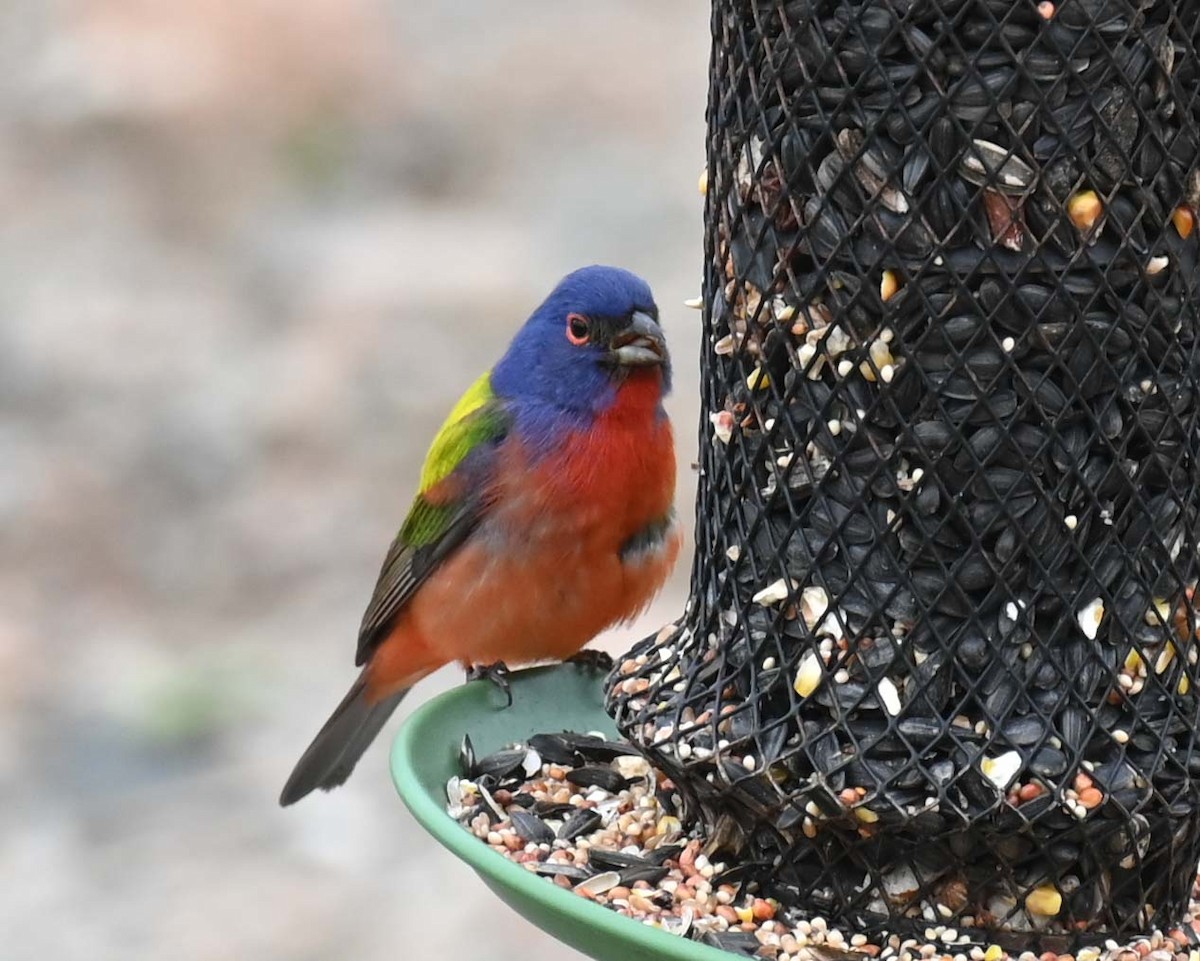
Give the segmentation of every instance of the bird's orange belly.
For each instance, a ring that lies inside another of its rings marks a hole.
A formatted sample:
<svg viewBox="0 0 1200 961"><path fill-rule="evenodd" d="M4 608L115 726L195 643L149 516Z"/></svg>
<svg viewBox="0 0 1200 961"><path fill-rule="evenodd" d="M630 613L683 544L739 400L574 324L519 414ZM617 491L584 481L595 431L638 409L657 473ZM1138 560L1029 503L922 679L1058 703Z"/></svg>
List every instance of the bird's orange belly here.
<svg viewBox="0 0 1200 961"><path fill-rule="evenodd" d="M522 552L498 552L484 540L467 544L427 581L372 660L368 675L370 698L375 701L411 684L446 663L489 664L500 660L512 665L550 659L562 660L574 654L605 628L636 616L649 604L673 568L682 540L677 525L666 534L660 546L623 562L615 550L592 554L581 541L564 538L556 544L543 541Z"/></svg>
<svg viewBox="0 0 1200 961"><path fill-rule="evenodd" d="M514 663L570 657L607 626L636 616L646 607L670 572L679 549L678 531L671 531L660 548L623 564L616 551L589 551L587 543L566 537L531 545L515 557L491 550L487 544L468 546L446 564L446 574L429 583L414 602L411 617L427 644L438 649L446 659L469 663L489 663L499 660Z"/></svg>

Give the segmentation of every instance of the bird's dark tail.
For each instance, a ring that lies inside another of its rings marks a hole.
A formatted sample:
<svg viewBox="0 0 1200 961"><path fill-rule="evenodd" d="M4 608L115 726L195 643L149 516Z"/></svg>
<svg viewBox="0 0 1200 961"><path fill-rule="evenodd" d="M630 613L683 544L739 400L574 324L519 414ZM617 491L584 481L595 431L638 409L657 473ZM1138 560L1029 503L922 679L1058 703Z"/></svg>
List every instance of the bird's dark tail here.
<svg viewBox="0 0 1200 961"><path fill-rule="evenodd" d="M360 675L295 766L280 796L281 807L291 805L316 789L329 790L344 783L367 748L408 691L404 689L375 704L367 703L365 677Z"/></svg>

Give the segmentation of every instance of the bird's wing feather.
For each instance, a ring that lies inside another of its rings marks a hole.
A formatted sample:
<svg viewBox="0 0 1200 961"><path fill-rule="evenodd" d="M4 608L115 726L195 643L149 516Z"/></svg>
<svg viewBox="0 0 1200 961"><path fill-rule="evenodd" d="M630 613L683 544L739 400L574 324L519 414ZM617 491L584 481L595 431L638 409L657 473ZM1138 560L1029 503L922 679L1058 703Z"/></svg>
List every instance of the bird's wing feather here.
<svg viewBox="0 0 1200 961"><path fill-rule="evenodd" d="M386 634L394 618L438 565L458 547L476 526L487 507L485 480L498 445L508 432L509 417L491 387L490 375L485 374L465 393L446 420L430 448L422 471L420 490L385 559L374 591L360 626L356 664L362 665Z"/></svg>

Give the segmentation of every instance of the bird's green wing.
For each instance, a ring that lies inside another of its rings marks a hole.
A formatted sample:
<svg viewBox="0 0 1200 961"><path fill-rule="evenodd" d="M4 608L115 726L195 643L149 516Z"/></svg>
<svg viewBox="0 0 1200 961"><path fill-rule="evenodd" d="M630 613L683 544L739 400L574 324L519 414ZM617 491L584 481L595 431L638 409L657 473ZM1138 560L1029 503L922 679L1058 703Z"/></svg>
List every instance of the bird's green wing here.
<svg viewBox="0 0 1200 961"><path fill-rule="evenodd" d="M360 628L356 664L364 664L375 645L385 637L394 618L434 569L462 543L479 521L486 507L483 482L497 446L508 430L509 418L491 388L489 373L484 375L466 392L448 416L431 447L422 470L420 488L407 517L388 552Z"/></svg>

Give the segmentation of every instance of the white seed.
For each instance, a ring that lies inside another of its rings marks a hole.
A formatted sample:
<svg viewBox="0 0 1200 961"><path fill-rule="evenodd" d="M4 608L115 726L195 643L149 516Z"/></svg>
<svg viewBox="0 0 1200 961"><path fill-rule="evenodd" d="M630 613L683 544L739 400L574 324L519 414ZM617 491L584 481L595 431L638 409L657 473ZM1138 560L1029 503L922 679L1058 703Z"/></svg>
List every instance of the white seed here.
<svg viewBox="0 0 1200 961"><path fill-rule="evenodd" d="M789 595L789 584L786 579L780 578L755 594L752 599L753 602L764 606L768 606L779 603L787 599ZM793 581L792 587L796 586Z"/></svg>
<svg viewBox="0 0 1200 961"><path fill-rule="evenodd" d="M728 444L731 439L735 421L733 414L727 410L710 413L709 418L714 428L714 436L723 443Z"/></svg>
<svg viewBox="0 0 1200 961"><path fill-rule="evenodd" d="M882 371L883 368L892 364L894 360L893 356L886 342L880 338L873 341L869 349L869 355L876 368Z"/></svg>
<svg viewBox="0 0 1200 961"><path fill-rule="evenodd" d="M743 759L743 765L747 770L751 771L755 770L757 762L753 755L746 755Z"/></svg>
<svg viewBox="0 0 1200 961"><path fill-rule="evenodd" d="M840 378L846 378L854 371L854 364L851 360L840 360L837 367L837 373Z"/></svg>
<svg viewBox="0 0 1200 961"><path fill-rule="evenodd" d="M809 363L813 360L817 353L815 346L806 343L800 346L797 351L797 359L801 368L807 367Z"/></svg>
<svg viewBox="0 0 1200 961"><path fill-rule="evenodd" d="M762 663L762 670L767 671L775 668L777 663L775 657L766 657Z"/></svg>
<svg viewBox="0 0 1200 961"><path fill-rule="evenodd" d="M1009 751L995 758L983 758L980 763L982 773L998 787L1002 790L1007 789L1021 769L1022 759L1018 751Z"/></svg>
<svg viewBox="0 0 1200 961"><path fill-rule="evenodd" d="M1113 740L1120 744L1126 744L1129 740L1129 733L1122 729L1114 729L1111 733Z"/></svg>
<svg viewBox="0 0 1200 961"><path fill-rule="evenodd" d="M618 885L620 881L620 876L615 870L598 874L581 882L575 886L574 891L584 891L593 895L605 893Z"/></svg>
<svg viewBox="0 0 1200 961"><path fill-rule="evenodd" d="M825 329L824 343L827 353L832 357L836 357L848 350L851 345L851 339L848 333L838 325L832 325Z"/></svg>
<svg viewBox="0 0 1200 961"><path fill-rule="evenodd" d="M1089 640L1095 639L1105 612L1104 604L1100 598L1095 598L1078 612L1077 620L1081 629Z"/></svg>
<svg viewBox="0 0 1200 961"><path fill-rule="evenodd" d="M626 755L615 758L613 763L622 777L629 779L649 777L651 771L649 763L644 757L633 755Z"/></svg>
<svg viewBox="0 0 1200 961"><path fill-rule="evenodd" d="M1165 256L1159 256L1155 257L1151 257L1148 262L1146 268L1147 275L1156 275L1164 270L1168 267L1170 262L1169 257Z"/></svg>
<svg viewBox="0 0 1200 961"><path fill-rule="evenodd" d="M522 767L527 777L533 777L541 771L542 765L542 759L536 750L528 749L522 763ZM647 765L647 771L649 766Z"/></svg>
<svg viewBox="0 0 1200 961"><path fill-rule="evenodd" d="M1012 352L1015 348L1015 338L1008 336L1002 340L1002 347L1005 352Z"/></svg>
<svg viewBox="0 0 1200 961"><path fill-rule="evenodd" d="M828 428L833 435L837 435L840 434L842 428L842 424L840 420L835 418L830 420L827 425Z"/></svg>
<svg viewBox="0 0 1200 961"><path fill-rule="evenodd" d="M1065 526L1070 530L1076 530L1078 523L1078 519L1076 515L1073 514L1065 516L1064 520Z"/></svg>
<svg viewBox="0 0 1200 961"><path fill-rule="evenodd" d="M895 369L893 365L886 365L880 369L880 378L886 383L891 383L894 377Z"/></svg>
<svg viewBox="0 0 1200 961"><path fill-rule="evenodd" d="M1155 663L1154 670L1156 674L1161 674L1166 671L1175 656L1175 647L1169 640L1158 655Z"/></svg>
<svg viewBox="0 0 1200 961"><path fill-rule="evenodd" d="M877 685L878 695L885 709L890 715L895 716L901 712L901 704L898 690L893 682L889 678L883 677Z"/></svg>
<svg viewBox="0 0 1200 961"><path fill-rule="evenodd" d="M801 598L801 612L807 626L812 629L825 615L829 608L829 596L821 586L810 586L803 590Z"/></svg>
<svg viewBox="0 0 1200 961"><path fill-rule="evenodd" d="M800 663L796 677L793 684L793 688L798 695L805 698L809 696L816 690L820 683L823 675L823 667L817 653L810 651L805 654Z"/></svg>

